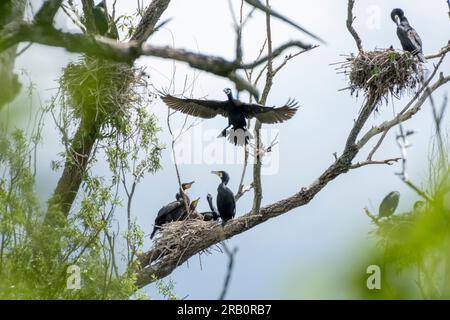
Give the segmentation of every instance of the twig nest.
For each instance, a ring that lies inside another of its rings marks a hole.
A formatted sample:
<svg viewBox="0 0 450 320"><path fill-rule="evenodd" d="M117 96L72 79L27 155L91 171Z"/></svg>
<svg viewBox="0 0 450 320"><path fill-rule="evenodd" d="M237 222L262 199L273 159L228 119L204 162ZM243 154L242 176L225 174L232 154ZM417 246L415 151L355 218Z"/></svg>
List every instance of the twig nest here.
<svg viewBox="0 0 450 320"><path fill-rule="evenodd" d="M390 96L398 98L405 93L414 92L419 86L423 78L423 68L419 61L409 52L399 52L391 49L380 49L373 51L365 52L361 52L356 56L349 56L339 69L344 69L343 73L347 76L350 84L349 88L352 95L358 95L360 91L367 96L371 95L380 101L383 98L387 100Z"/></svg>
<svg viewBox="0 0 450 320"><path fill-rule="evenodd" d="M80 61L70 64L66 67L60 80L61 87L67 104L73 111L74 117L88 121L97 121L101 119L114 117L118 119L128 104L139 98L134 90L137 84L140 80L136 73L130 67L123 64L107 61L84 57Z"/></svg>

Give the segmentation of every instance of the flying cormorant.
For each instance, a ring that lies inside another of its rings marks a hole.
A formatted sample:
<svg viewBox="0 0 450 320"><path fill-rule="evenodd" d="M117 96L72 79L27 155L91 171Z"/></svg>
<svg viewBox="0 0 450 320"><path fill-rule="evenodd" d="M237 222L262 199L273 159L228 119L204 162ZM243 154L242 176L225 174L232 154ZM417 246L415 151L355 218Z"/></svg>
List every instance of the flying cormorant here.
<svg viewBox="0 0 450 320"><path fill-rule="evenodd" d="M102 0L97 5L93 7L92 11L95 24L97 31L100 35L105 36L111 38L118 39L118 32L117 28L115 24L112 20L112 17L107 15L107 11L105 7L104 1Z"/></svg>
<svg viewBox="0 0 450 320"><path fill-rule="evenodd" d="M180 192L176 194L176 200L162 207L159 211L155 219L153 232L150 237L152 239L161 226L165 224L173 221L182 220L186 217L187 213L185 204L180 189ZM197 199L195 203L190 201L186 194L187 204L190 208L194 204L194 210L197 205L199 199ZM183 183L181 188L184 191L190 188L194 182L187 183Z"/></svg>
<svg viewBox="0 0 450 320"><path fill-rule="evenodd" d="M224 171L213 171L210 173L217 175L222 180L218 187L217 192L218 190L217 199L217 209L222 220L222 226L229 220L235 217L236 207L235 198L233 193L227 186L229 179L229 175Z"/></svg>
<svg viewBox="0 0 450 320"><path fill-rule="evenodd" d="M247 119L256 118L262 123L272 124L273 123L280 123L290 119L294 116L298 108L295 100L289 100L283 107L269 107L256 104L245 103L233 98L231 89L227 88L223 90L229 99L224 101L208 100L186 99L177 98L170 95L166 95L160 96L168 107L186 114L197 117L208 119L221 115L228 118L228 126L222 132L220 136L227 137L227 129L232 126L230 134L230 140L236 144L239 142L239 144L247 143L250 136L247 130ZM240 128L243 139L238 141L239 133Z"/></svg>
<svg viewBox="0 0 450 320"><path fill-rule="evenodd" d="M396 23L397 27L397 34L402 46L403 50L410 52L417 57L420 62L424 63L426 62L425 58L423 54L422 41L415 29L411 27L402 9L397 8L391 11L391 19Z"/></svg>
<svg viewBox="0 0 450 320"><path fill-rule="evenodd" d="M219 216L218 212L213 203L213 199L211 194L207 194L207 200L211 211L209 212L203 212L199 213L203 216L203 220L205 221L209 221L214 220L214 221L218 220Z"/></svg>
<svg viewBox="0 0 450 320"><path fill-rule="evenodd" d="M400 193L396 191L392 191L383 199L380 205L379 210L379 217L388 217L392 215L395 211L398 205L399 201Z"/></svg>

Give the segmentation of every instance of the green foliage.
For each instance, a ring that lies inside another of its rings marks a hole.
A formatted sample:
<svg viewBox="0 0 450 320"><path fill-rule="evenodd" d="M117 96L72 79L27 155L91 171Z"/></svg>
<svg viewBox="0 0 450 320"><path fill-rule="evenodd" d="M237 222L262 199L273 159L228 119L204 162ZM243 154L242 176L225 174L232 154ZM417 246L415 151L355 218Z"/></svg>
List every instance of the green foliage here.
<svg viewBox="0 0 450 320"><path fill-rule="evenodd" d="M107 299L128 298L137 289L134 285L134 276L131 272L118 276L111 259L113 252L109 244L104 241L111 221L111 216L104 213L108 203L113 203L112 195L99 179L92 179L86 185L89 192L82 201L80 210L68 219L62 228L49 227L44 222L45 211L40 208L34 188L34 178L30 170L30 155L26 137L22 131L16 129L9 138L5 133L0 136L0 164L1 172L5 172L0 181L0 299ZM67 273L68 267L74 265L80 268L81 285L79 289L70 289L67 285L71 275Z"/></svg>
<svg viewBox="0 0 450 320"><path fill-rule="evenodd" d="M365 285L365 280L368 275L359 271L366 269L359 265L354 280L355 287L363 298L392 299L450 299L450 172L445 169L435 191L432 195L432 201L424 202L424 206L418 206L410 211L376 221L375 235L378 240L378 246L369 255L362 265L379 265L382 273L382 290L369 290Z"/></svg>

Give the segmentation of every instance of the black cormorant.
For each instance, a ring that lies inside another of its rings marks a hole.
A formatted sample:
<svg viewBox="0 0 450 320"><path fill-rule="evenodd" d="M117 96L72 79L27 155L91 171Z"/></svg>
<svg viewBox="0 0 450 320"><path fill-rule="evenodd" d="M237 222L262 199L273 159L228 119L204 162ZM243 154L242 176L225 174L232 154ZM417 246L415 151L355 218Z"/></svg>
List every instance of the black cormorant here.
<svg viewBox="0 0 450 320"><path fill-rule="evenodd" d="M218 190L217 199L217 210L222 220L222 226L229 220L235 217L236 207L235 198L233 193L227 186L229 179L229 175L224 171L213 171L210 173L218 175L221 180L221 182L218 187L217 192Z"/></svg>
<svg viewBox="0 0 450 320"><path fill-rule="evenodd" d="M181 189L176 195L176 200L162 207L159 211L155 219L153 232L150 237L152 239L157 231L163 225L170 222L178 220L183 220L186 216L187 212L186 211L186 205L184 202L183 197L181 193ZM190 188L194 182L190 182L188 183L183 183L181 187L183 191L184 191ZM193 202L190 202L189 198L186 194L187 206L191 206L194 203L194 209L195 209L199 199L197 199L195 203Z"/></svg>
<svg viewBox="0 0 450 320"><path fill-rule="evenodd" d="M228 126L222 132L220 136L227 137L227 129L232 126L232 131L229 136L236 139L230 139L237 145L237 139L238 129L241 129L246 143L250 135L247 131L247 119L254 118L258 119L262 123L279 123L291 119L295 114L298 108L296 100L289 100L283 107L268 107L257 104L244 103L233 98L231 89L227 88L223 90L229 99L224 101L208 100L186 99L177 98L170 95L166 95L160 96L168 107L186 114L197 117L208 119L221 115L228 118Z"/></svg>
<svg viewBox="0 0 450 320"><path fill-rule="evenodd" d="M186 211L186 207L183 202L179 201L175 201L161 208L155 220L154 227L152 234L150 235L150 239L152 239L161 226L165 224L177 221L185 220L188 216L188 212ZM190 203L189 207L190 213L195 213L196 208L200 199L201 198L197 198Z"/></svg>
<svg viewBox="0 0 450 320"><path fill-rule="evenodd" d="M395 211L398 205L399 201L400 193L396 191L392 191L383 199L380 205L379 210L379 217L388 217L392 215Z"/></svg>
<svg viewBox="0 0 450 320"><path fill-rule="evenodd" d="M104 1L102 0L92 9L93 16L97 32L101 35L112 38L118 39L118 32L117 28L115 24L112 20L112 17L107 15L105 7Z"/></svg>
<svg viewBox="0 0 450 320"><path fill-rule="evenodd" d="M417 57L420 62L424 63L426 62L425 58L423 54L422 42L420 37L414 28L412 28L404 14L402 9L397 8L391 11L391 19L396 23L397 27L397 34L402 46L403 50L410 52Z"/></svg>
<svg viewBox="0 0 450 320"><path fill-rule="evenodd" d="M207 194L207 200L211 211L209 212L203 212L199 213L203 216L203 220L205 221L209 221L214 220L214 221L218 220L219 216L218 212L213 203L213 199L211 194Z"/></svg>

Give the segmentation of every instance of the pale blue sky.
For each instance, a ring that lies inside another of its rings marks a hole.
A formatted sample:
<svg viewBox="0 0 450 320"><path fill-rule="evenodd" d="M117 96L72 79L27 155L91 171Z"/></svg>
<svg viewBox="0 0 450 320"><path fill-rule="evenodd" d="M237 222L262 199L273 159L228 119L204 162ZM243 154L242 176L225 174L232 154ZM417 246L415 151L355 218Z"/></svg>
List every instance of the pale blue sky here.
<svg viewBox="0 0 450 320"><path fill-rule="evenodd" d="M353 171L340 177L328 185L310 204L270 221L228 241L230 247L239 246L228 298L307 298L318 297L339 298L345 296L345 289L332 286L344 273L338 262L358 254L357 245L368 241L371 225L363 210L366 205L376 208L383 197L392 190L399 190L401 194L400 209L408 210L415 197L400 181L395 174L400 167L373 166ZM358 112L362 99L351 98L347 92L337 92L346 85L343 75L337 75L331 63L342 61L341 55L356 51L353 39L348 34L345 25L347 1L324 0L312 1L272 0L272 7L322 37L328 43L293 60L276 78L268 103L274 105L283 103L290 97L296 98L302 106L292 120L271 128L279 130L280 140L278 149L279 169L277 174L263 176L264 205L288 196L311 183L333 160L333 153L342 151L346 137ZM227 0L173 0L162 18L174 18L167 26L150 39L151 44L168 45L232 58L234 53L234 33ZM420 1L392 0L373 1L356 1L355 14L357 18L355 25L367 50L377 47L400 47L395 31L395 26L389 15L392 8L401 7L423 39L425 53L435 52L448 42L449 34L448 8L444 0ZM198 256L177 269L170 277L176 284L176 293L181 297L204 299L215 299L219 295L226 270L227 258L222 254L213 250L211 255L202 255L200 268ZM163 152L163 169L154 175L148 175L138 187L132 211L144 229L150 233L155 215L161 206L172 200L177 187L169 148ZM56 79L64 65L77 57L62 50L34 45L17 60L17 68L28 70L44 103L55 93ZM190 193L194 197L201 196L200 209L206 209L205 195L209 192L215 195L218 181L209 171L223 169L231 174L230 188L236 190L242 165L227 165L187 164L180 167L184 179L197 181ZM409 174L419 183L426 175L427 154L432 128L429 105L423 111L406 125L406 129L413 129L419 133L410 139L414 146L409 150ZM38 187L44 199L52 190L60 173L51 172L49 163L61 151L55 128L48 120L44 141L39 153ZM193 95L218 99L224 99L223 87L231 87L230 81L205 73L195 73L184 64L176 63L175 82L180 89L186 76L190 79L198 75ZM255 57L265 37L265 16L257 11L243 33L245 61L250 61ZM160 88L168 88L173 72L174 63L146 57L138 59L138 65L146 67L153 84ZM314 44L315 42L294 29L275 20L272 25L274 46L289 40L300 39ZM394 106L382 106L379 113L370 118L368 126L381 122L404 105L405 100L395 101ZM399 153L392 131L377 155L377 159L396 157ZM164 132L161 136L162 141L169 142L165 120L167 109L160 100L148 109L157 114ZM218 134L227 123L222 117L202 123L202 130ZM248 193L237 204L237 215L245 214L251 206L252 193ZM136 2L118 0L118 13L131 12ZM313 275L319 267L328 271L319 282ZM323 281L329 281L330 285L326 292L320 290ZM65 28L69 25L63 17L59 16L59 24ZM436 99L442 97L448 87L436 93ZM98 175L108 170L99 166ZM450 65L447 61L443 69L448 71ZM148 249L151 243L147 240L144 249ZM154 295L151 285L146 291ZM237 9L239 1L233 1ZM246 182L252 181L248 174Z"/></svg>

